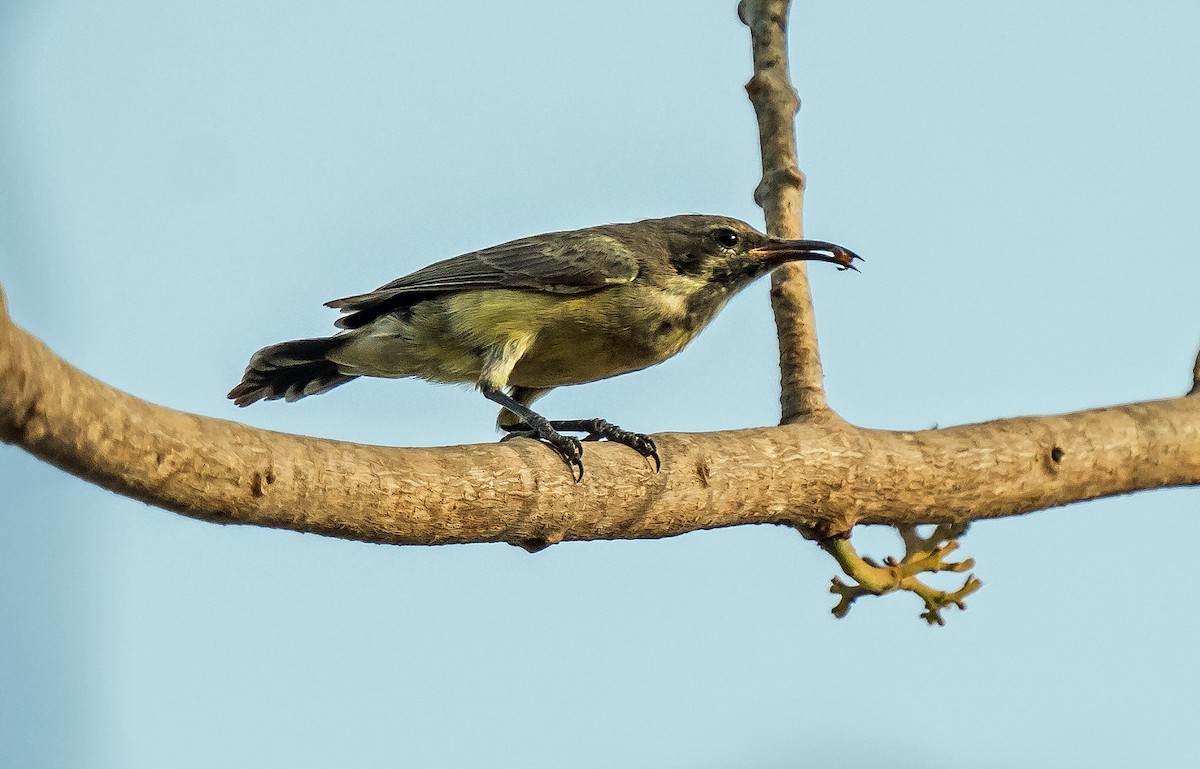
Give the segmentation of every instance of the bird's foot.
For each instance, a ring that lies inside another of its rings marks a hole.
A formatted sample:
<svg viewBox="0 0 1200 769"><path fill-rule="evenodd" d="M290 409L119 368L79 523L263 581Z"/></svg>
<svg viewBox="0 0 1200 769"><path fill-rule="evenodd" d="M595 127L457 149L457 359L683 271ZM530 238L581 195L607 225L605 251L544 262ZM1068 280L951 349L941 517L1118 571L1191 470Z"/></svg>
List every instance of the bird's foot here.
<svg viewBox="0 0 1200 769"><path fill-rule="evenodd" d="M596 441L602 439L629 447L645 458L653 460L656 472L661 471L661 462L655 442L648 435L636 433L623 429L605 420L596 418L581 420L555 420L550 423L555 429L571 432L582 432L587 433L583 440L588 441Z"/></svg>
<svg viewBox="0 0 1200 769"><path fill-rule="evenodd" d="M578 438L562 435L560 431L586 433L583 441L597 441L601 439L627 446L646 458L653 460L656 473L661 469L661 462L655 442L649 436L625 430L602 419L585 419L581 420L560 420L548 421L536 428L524 423L501 426L509 433L501 439L505 441L517 437L526 437L538 439L550 445L571 468L574 474L578 468L576 480L581 480L583 475L582 457L582 446Z"/></svg>
<svg viewBox="0 0 1200 769"><path fill-rule="evenodd" d="M551 422L543 420L531 425L523 423L503 427L508 433L501 438L502 442L521 437L530 438L541 441L553 449L568 466L575 481L581 482L584 471L582 461L583 448L580 440L572 436L566 436L557 431Z"/></svg>

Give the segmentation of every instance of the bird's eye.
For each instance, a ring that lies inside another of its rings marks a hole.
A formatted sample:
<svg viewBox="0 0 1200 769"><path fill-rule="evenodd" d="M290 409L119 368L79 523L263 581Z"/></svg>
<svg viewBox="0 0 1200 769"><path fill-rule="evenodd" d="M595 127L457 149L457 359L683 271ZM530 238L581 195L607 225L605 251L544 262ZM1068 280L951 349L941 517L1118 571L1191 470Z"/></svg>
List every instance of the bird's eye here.
<svg viewBox="0 0 1200 769"><path fill-rule="evenodd" d="M714 238L718 244L725 248L732 248L738 245L740 239L737 233L729 229L722 228L714 231Z"/></svg>

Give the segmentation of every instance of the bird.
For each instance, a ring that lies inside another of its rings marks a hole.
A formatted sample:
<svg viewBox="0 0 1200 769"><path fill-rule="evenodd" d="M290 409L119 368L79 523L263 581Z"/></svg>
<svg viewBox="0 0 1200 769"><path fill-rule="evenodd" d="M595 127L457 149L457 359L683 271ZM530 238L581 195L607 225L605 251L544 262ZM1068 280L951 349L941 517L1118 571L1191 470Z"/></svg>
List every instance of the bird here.
<svg viewBox="0 0 1200 769"><path fill-rule="evenodd" d="M771 237L740 220L722 216L689 214L528 236L439 261L368 292L326 302L343 313L332 336L287 341L265 347L253 354L241 380L226 396L241 408L261 400L293 401L330 390L359 377L418 378L438 383L473 383L484 397L502 406L497 423L507 439L534 438L554 449L578 483L583 477L583 443L568 432L584 434L583 441L603 439L630 447L662 469L657 446L649 436L625 430L602 419L548 420L530 405L553 388L587 383L647 368L675 356L694 339L737 292L784 263L803 260L822 261L857 271L858 254L832 242Z"/></svg>

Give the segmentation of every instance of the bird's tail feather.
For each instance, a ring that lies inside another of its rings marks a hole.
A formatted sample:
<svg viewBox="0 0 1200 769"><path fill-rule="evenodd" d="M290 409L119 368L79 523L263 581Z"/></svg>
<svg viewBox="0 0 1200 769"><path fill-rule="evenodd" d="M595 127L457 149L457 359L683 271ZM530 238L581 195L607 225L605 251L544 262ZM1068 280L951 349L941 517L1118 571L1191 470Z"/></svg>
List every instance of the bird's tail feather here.
<svg viewBox="0 0 1200 769"><path fill-rule="evenodd" d="M321 393L352 380L355 376L344 374L325 356L346 341L345 337L333 336L329 337L289 341L265 347L253 355L239 384L230 391L227 397L233 400L237 406L246 406L261 400L285 399L290 402L307 396Z"/></svg>

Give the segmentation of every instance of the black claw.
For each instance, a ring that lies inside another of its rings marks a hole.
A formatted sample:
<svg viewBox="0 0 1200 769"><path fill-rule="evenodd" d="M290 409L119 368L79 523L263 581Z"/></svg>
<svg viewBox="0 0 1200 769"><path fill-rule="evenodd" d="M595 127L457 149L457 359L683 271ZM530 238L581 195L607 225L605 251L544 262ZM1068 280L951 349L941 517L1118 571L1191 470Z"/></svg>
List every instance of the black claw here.
<svg viewBox="0 0 1200 769"><path fill-rule="evenodd" d="M509 433L501 438L502 442L518 437L526 437L536 439L550 446L572 469L573 476L578 468L577 482L583 478L582 454L583 450L580 439L562 435L560 431L585 433L582 442L605 440L632 448L645 458L653 460L656 473L661 471L662 464L655 442L647 435L627 431L602 419L586 419L582 420L560 420L550 421L540 430L523 423L501 426Z"/></svg>
<svg viewBox="0 0 1200 769"><path fill-rule="evenodd" d="M630 442L618 441L632 448L645 458L654 460L655 473L660 472L662 464L655 442L647 435L633 433L629 433L632 439Z"/></svg>
<svg viewBox="0 0 1200 769"><path fill-rule="evenodd" d="M661 470L661 461L655 442L649 436L625 430L602 419L589 419L585 420L572 420L552 421L551 425L557 430L580 432L588 433L584 439L588 441L602 439L632 448L642 456L654 461L656 474Z"/></svg>
<svg viewBox="0 0 1200 769"><path fill-rule="evenodd" d="M501 442L521 437L530 438L540 441L553 449L568 466L576 483L582 480L584 472L582 457L583 450L580 440L572 436L564 436L547 423L535 428L531 428L525 425L506 426L507 434L501 438Z"/></svg>

